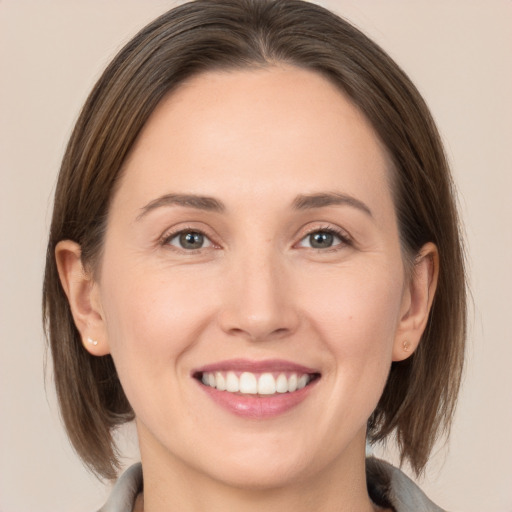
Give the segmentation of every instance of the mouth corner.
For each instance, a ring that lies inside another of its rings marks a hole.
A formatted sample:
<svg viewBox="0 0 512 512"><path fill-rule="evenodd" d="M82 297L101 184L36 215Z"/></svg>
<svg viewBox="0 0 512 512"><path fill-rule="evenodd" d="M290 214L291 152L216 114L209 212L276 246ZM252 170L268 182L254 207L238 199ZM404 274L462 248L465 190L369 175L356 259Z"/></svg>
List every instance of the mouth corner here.
<svg viewBox="0 0 512 512"><path fill-rule="evenodd" d="M322 375L320 372L314 372L310 374L310 379L309 384L313 382L314 381L321 379Z"/></svg>

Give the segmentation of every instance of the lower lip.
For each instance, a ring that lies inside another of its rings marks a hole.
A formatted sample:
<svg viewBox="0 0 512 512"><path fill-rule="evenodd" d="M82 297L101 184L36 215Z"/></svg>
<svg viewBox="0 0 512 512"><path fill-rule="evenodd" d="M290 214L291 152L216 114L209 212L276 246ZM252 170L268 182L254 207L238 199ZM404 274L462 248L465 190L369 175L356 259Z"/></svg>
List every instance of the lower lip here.
<svg viewBox="0 0 512 512"><path fill-rule="evenodd" d="M267 396L265 395L249 395L220 391L215 388L207 386L199 382L198 383L208 396L219 405L235 415L251 419L265 419L278 416L288 411L303 402L318 381L318 378L302 389L292 392L282 393Z"/></svg>

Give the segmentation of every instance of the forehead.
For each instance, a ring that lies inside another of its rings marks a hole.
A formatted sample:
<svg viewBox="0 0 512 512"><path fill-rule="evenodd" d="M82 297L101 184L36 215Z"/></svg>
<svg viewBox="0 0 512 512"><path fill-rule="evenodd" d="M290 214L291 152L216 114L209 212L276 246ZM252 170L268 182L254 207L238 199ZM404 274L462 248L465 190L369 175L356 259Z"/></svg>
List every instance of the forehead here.
<svg viewBox="0 0 512 512"><path fill-rule="evenodd" d="M157 190L169 192L190 193L227 197L233 192L260 200L274 192L286 190L291 196L301 193L314 193L320 190L338 188L343 192L355 195L368 195L368 185L372 185L377 195L388 188L388 159L382 145L365 117L334 84L316 72L288 66L209 72L192 77L167 96L155 110L143 129L126 163L121 186L150 201Z"/></svg>

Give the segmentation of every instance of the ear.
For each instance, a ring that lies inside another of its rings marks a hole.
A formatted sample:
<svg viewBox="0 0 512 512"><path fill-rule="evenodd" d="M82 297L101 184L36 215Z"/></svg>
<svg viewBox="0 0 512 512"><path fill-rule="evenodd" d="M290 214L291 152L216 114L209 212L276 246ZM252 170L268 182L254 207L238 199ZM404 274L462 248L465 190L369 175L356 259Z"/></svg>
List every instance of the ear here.
<svg viewBox="0 0 512 512"><path fill-rule="evenodd" d="M110 353L106 332L106 328L99 293L98 285L86 271L82 263L80 245L70 240L65 240L58 243L55 250L56 263L61 283L68 300L75 324L81 336L83 345L90 354L100 356Z"/></svg>
<svg viewBox="0 0 512 512"><path fill-rule="evenodd" d="M417 348L427 324L437 285L439 270L439 256L437 248L433 243L427 243L421 249L415 259L412 271L404 290L400 319L393 348L393 361L400 361L409 357Z"/></svg>

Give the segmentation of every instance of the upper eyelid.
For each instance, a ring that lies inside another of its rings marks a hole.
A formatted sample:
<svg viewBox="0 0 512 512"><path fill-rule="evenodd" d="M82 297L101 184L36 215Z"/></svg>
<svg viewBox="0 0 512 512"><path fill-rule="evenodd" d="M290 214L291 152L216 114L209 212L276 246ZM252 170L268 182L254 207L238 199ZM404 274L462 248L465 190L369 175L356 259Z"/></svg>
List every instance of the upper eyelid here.
<svg viewBox="0 0 512 512"><path fill-rule="evenodd" d="M211 235L207 229L196 227L190 225L186 225L175 228L170 228L164 231L162 235L158 239L159 243L163 245L167 244L171 240L182 233L187 232L191 232L200 233L210 241L213 246L219 246L219 244L215 241L215 237Z"/></svg>
<svg viewBox="0 0 512 512"><path fill-rule="evenodd" d="M310 233L301 238L294 246L307 249L312 249L318 251L323 251L339 249L339 246L344 246L351 245L351 240L345 237L340 233L333 231L329 230L317 230ZM325 232L331 234L337 241L330 246L324 248L314 247L309 247L302 245L310 236L318 232Z"/></svg>
<svg viewBox="0 0 512 512"><path fill-rule="evenodd" d="M348 231L338 226L328 223L324 223L324 224L316 226L310 228L304 227L300 229L298 235L299 241L312 234L318 232L329 232L339 237L343 240L348 241L352 241L352 237Z"/></svg>
<svg viewBox="0 0 512 512"><path fill-rule="evenodd" d="M313 226L309 226L314 223L309 222L300 228L294 238L296 241L291 245L295 245L300 242L306 237L314 233L323 231L332 233L340 238L344 243L353 243L353 238L347 230L329 222L324 222ZM162 235L158 237L158 241L163 245L173 238L184 232L195 232L200 233L206 237L216 247L222 246L218 241L218 237L211 230L204 226L194 226L193 223L184 223L183 225L170 228L164 231Z"/></svg>

